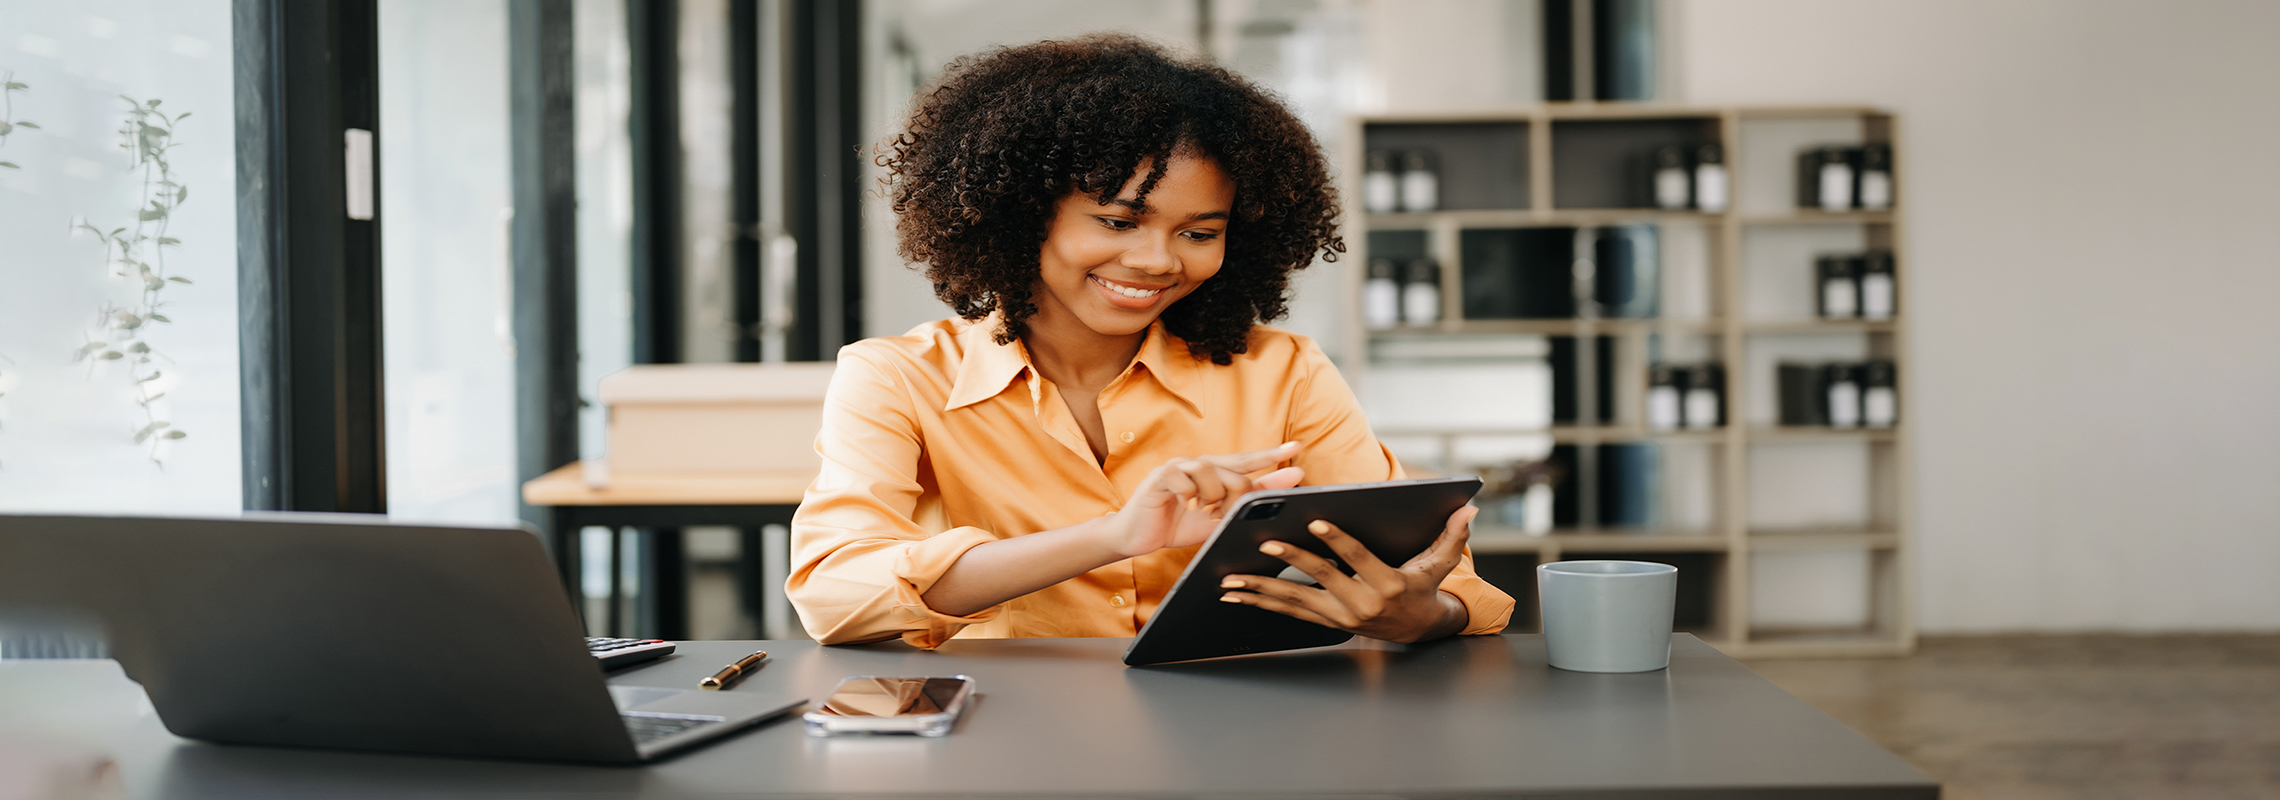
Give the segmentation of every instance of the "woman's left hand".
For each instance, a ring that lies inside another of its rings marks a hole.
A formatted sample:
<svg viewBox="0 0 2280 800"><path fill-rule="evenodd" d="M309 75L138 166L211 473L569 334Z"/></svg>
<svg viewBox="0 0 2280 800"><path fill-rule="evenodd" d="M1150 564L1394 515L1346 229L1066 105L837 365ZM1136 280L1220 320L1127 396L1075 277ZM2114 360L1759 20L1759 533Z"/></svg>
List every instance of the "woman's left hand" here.
<svg viewBox="0 0 2280 800"><path fill-rule="evenodd" d="M1458 565L1469 537L1469 525L1479 509L1468 505L1451 515L1442 533L1431 547L1397 569L1384 563L1354 538L1326 521L1315 521L1308 526L1355 572L1349 576L1338 569L1331 561L1300 548L1269 541L1259 549L1286 562L1312 577L1319 585L1308 586L1262 575L1231 575L1221 583L1226 592L1222 601L1246 604L1356 634L1399 643L1410 643L1453 635L1464 628L1468 613L1460 600L1438 589L1443 579Z"/></svg>

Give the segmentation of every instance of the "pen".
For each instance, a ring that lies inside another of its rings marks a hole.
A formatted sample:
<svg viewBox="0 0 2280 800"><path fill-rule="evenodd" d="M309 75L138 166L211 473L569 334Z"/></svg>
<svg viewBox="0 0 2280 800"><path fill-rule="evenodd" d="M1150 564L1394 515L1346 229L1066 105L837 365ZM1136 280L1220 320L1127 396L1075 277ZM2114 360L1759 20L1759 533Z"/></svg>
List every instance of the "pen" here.
<svg viewBox="0 0 2280 800"><path fill-rule="evenodd" d="M700 688L710 690L719 690L724 689L736 682L749 672L755 670L768 656L767 651L758 651L722 668L719 672L700 681Z"/></svg>

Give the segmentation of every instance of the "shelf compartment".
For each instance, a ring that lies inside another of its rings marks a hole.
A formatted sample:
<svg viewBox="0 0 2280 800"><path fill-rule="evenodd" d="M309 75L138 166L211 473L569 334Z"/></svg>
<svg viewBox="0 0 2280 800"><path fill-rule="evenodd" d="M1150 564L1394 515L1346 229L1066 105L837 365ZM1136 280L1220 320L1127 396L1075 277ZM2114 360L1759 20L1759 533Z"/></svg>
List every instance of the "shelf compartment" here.
<svg viewBox="0 0 2280 800"><path fill-rule="evenodd" d="M1715 334L1724 331L1725 321L1715 318L1686 319L1664 318L1640 319L1593 319L1566 317L1542 319L1476 319L1454 320L1423 326L1409 326L1372 330L1368 335L1373 338L1435 337L1487 335L1541 335L1552 336L1633 335L1649 333L1690 334Z"/></svg>
<svg viewBox="0 0 2280 800"><path fill-rule="evenodd" d="M1364 152L1384 150L1428 150L1434 152L1441 209L1526 209L1533 203L1530 194L1529 148L1530 126L1524 121L1477 121L1458 123L1368 123L1363 128Z"/></svg>
<svg viewBox="0 0 2280 800"><path fill-rule="evenodd" d="M1371 231L1400 230L1427 230L1444 225L1452 225L1460 229L1600 226L1621 224L1687 222L1709 224L1718 222L1725 215L1682 210L1615 208L1587 209L1473 209L1398 213L1373 213L1365 215L1364 226Z"/></svg>
<svg viewBox="0 0 2280 800"><path fill-rule="evenodd" d="M1551 207L1565 209L1655 209L1652 186L1654 152L1664 146L1679 146L1691 151L1703 144L1721 143L1720 119L1706 115L1585 119L1556 119L1551 122Z"/></svg>

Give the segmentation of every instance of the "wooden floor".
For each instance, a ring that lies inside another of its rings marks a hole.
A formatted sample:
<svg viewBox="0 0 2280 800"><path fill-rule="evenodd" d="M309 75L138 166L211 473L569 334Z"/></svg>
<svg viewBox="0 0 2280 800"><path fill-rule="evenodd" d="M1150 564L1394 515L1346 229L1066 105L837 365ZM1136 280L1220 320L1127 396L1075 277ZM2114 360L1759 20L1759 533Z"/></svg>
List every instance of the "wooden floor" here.
<svg viewBox="0 0 2280 800"><path fill-rule="evenodd" d="M1916 656L1899 659L1751 661L1750 668L1907 759L1942 783L1948 800L2076 798L2280 798L2280 635L2041 635L1985 637L1925 637Z"/></svg>

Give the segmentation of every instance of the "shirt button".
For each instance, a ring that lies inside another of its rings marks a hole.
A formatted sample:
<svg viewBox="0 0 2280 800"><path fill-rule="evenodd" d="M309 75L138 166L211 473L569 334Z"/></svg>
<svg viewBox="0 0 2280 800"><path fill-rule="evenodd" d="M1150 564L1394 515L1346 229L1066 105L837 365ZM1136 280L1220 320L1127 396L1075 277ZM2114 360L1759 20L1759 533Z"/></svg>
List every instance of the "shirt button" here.
<svg viewBox="0 0 2280 800"><path fill-rule="evenodd" d="M1120 593L1111 596L1109 603L1112 607L1121 608L1125 606L1126 602Z"/></svg>
<svg viewBox="0 0 2280 800"><path fill-rule="evenodd" d="M1121 440L1125 443L1132 443L1135 439L1135 433L1128 431L1121 434Z"/></svg>

